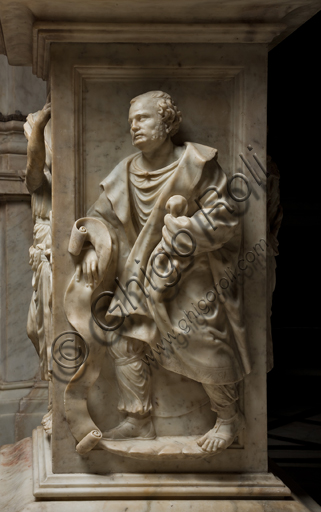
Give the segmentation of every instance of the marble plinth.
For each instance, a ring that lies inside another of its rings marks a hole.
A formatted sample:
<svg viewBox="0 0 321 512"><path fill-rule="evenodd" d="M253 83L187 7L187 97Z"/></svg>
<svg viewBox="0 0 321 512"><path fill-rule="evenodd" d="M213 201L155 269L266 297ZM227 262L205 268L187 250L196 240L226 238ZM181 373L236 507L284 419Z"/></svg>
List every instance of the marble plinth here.
<svg viewBox="0 0 321 512"><path fill-rule="evenodd" d="M308 509L300 503L295 501L290 502L273 500L269 501L245 500L219 500L215 501L209 500L197 500L193 501L187 500L176 501L172 500L139 500L131 502L123 501L83 501L72 504L68 501L60 502L34 503L25 508L23 512L60 512L69 512L72 510L77 510L77 512L106 512L112 509L115 512L146 512L172 512L173 506L177 512L278 512L308 512Z"/></svg>
<svg viewBox="0 0 321 512"><path fill-rule="evenodd" d="M106 497L139 497L143 496L154 497L211 497L235 497L239 496L246 497L289 497L291 493L281 480L270 473L240 473L184 474L180 473L154 474L116 473L103 475L79 473L75 474L56 474L52 472L52 457L49 437L44 432L42 427L38 427L33 433L34 495L38 498L52 499L57 498L71 498L75 499L89 497L101 498Z"/></svg>
<svg viewBox="0 0 321 512"><path fill-rule="evenodd" d="M0 451L0 477L1 483L0 496L3 512L69 512L73 511L82 512L110 511L117 512L169 512L173 510L180 512L307 512L307 508L292 496L290 492L278 478L271 474L261 475L211 475L212 484L207 485L208 493L204 495L204 484L202 490L205 499L198 499L195 493L191 499L188 485L180 489L176 486L166 487L173 494L163 498L158 497L156 486L151 485L153 479L158 481L158 489L161 484L161 478L149 475L140 486L140 495L135 500L125 499L114 499L111 494L109 499L101 497L104 490L103 481L108 476L88 475L53 475L50 466L50 457L45 458L50 452L48 438L39 427L34 433L33 442L29 437L13 445L4 445ZM32 461L32 450L34 450L34 475L39 478L39 465L42 458L42 497L36 482L35 498L32 487L33 476ZM117 488L120 495L121 483L120 474L113 478L113 487ZM254 496L247 495L247 486L250 482ZM71 484L78 481L78 496L72 493L76 487ZM214 481L220 493L213 495ZM264 494L268 488L272 491L270 495ZM175 475L176 481L180 481L180 475ZM264 484L253 487L254 482ZM91 498L83 501L84 496ZM132 483L136 476L132 474ZM43 491L46 486L46 496ZM233 499L231 492L234 488ZM91 480L93 484L88 488ZM149 499L142 499L143 495ZM88 485L85 489L84 482ZM194 493L196 487L194 482Z"/></svg>

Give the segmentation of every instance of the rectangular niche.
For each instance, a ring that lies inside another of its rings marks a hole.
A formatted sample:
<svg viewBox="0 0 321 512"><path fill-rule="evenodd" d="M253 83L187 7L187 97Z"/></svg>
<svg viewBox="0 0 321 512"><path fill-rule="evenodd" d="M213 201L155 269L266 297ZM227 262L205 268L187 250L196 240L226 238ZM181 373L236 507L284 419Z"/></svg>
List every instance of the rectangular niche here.
<svg viewBox="0 0 321 512"><path fill-rule="evenodd" d="M245 151L248 143L255 144L261 157L265 149L265 49L260 45L138 45L52 44L51 67L53 118L53 255L54 325L55 337L70 328L63 311L63 295L74 271L73 261L67 249L74 220L83 216L99 195L99 184L121 160L134 152L129 134L128 115L129 102L133 97L150 90L162 90L171 94L183 116L182 128L173 141L178 144L188 141L200 143L218 149L219 163L228 176L240 171L241 164L239 154ZM267 470L265 411L265 338L266 320L265 301L260 294L265 287L264 276L258 275L244 284L243 292L253 369L241 388L241 406L247 418L247 428L236 444L220 455L206 460L136 460L95 449L82 458L75 450L76 443L64 418L64 390L72 373L64 372L55 365L54 394L54 428L52 442L53 473L94 473L102 475L116 473L177 473L258 472ZM200 384L162 369L155 369L153 373L153 391L156 396L177 395L177 404L169 411L155 404L155 428L164 436L184 432L188 427L195 436L213 421L213 415ZM104 367L99 378L89 393L88 408L96 422L103 431L116 425L119 419L117 408L117 388L111 364L106 356ZM242 217L244 250L254 245L266 232L264 190L259 190L251 198L246 216ZM190 402L180 403L180 388L189 386Z"/></svg>

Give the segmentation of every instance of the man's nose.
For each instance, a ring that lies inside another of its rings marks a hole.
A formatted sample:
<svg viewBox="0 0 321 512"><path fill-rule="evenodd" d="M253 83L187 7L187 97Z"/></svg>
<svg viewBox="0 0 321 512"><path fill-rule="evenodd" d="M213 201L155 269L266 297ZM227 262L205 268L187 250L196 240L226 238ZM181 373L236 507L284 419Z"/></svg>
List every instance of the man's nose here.
<svg viewBox="0 0 321 512"><path fill-rule="evenodd" d="M135 120L133 120L131 126L131 130L134 132L138 131L139 127L137 121Z"/></svg>

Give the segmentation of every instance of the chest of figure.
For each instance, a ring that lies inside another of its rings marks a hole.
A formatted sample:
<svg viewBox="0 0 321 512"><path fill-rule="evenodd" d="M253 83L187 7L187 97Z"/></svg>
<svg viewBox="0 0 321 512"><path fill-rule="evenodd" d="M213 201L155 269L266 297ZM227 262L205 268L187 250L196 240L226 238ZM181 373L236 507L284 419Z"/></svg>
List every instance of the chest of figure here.
<svg viewBox="0 0 321 512"><path fill-rule="evenodd" d="M178 161L164 168L151 172L146 171L137 166L137 158L134 158L131 163L129 169L129 189L133 215L139 231L144 227L161 193L178 166Z"/></svg>

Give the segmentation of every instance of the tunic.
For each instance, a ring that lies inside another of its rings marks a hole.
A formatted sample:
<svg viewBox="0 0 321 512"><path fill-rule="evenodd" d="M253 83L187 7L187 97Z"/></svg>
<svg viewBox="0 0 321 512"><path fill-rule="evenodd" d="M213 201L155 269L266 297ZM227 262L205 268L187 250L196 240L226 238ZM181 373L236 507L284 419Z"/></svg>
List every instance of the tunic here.
<svg viewBox="0 0 321 512"><path fill-rule="evenodd" d="M112 262L104 282L104 288L115 293L106 315L107 324L115 324L115 317L126 316L124 323L116 332L121 336L142 341L150 345L158 360L165 368L205 384L227 384L239 381L250 369L239 289L231 282L228 296L217 292L217 282L225 276L224 269L228 264L233 270L238 260L241 238L240 227L235 207L227 193L226 177L216 161L217 150L197 144L186 143L184 152L178 161L163 169L150 173L140 170L137 165L137 153L123 160L101 184L103 190L99 198L90 210L88 216L100 219L107 225L113 241ZM187 220L188 230L197 247L189 258L176 255L164 256L168 270L158 270L154 262L161 259L156 253L163 248L162 233L167 201L174 195L182 195L188 202ZM211 227L195 201L207 190L207 194L202 201L205 213L210 214L216 230ZM177 268L169 274L168 268Z"/></svg>

